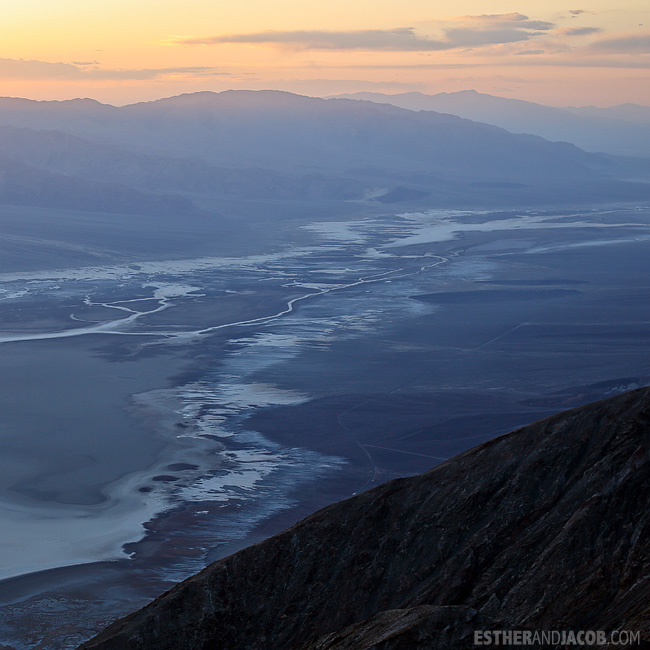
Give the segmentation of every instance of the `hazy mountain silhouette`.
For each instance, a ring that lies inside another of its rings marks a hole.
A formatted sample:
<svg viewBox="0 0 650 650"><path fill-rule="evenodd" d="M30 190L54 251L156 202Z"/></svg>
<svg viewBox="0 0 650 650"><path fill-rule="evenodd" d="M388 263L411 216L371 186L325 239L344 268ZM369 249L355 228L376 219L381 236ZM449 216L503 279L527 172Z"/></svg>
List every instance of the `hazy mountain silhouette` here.
<svg viewBox="0 0 650 650"><path fill-rule="evenodd" d="M602 108L593 106L575 107L567 107L562 110L578 115L594 117L600 117L614 120L618 120L648 126L650 123L650 107L631 103L626 103L610 107Z"/></svg>
<svg viewBox="0 0 650 650"><path fill-rule="evenodd" d="M361 92L341 95L337 97L386 103L416 111L434 111L452 114L465 118L498 126L515 133L528 133L538 135L548 140L569 142L588 151L630 156L650 157L650 107L628 104L603 109L594 107L555 108L526 101L499 97L470 90L431 95L415 92L390 95L376 92Z"/></svg>
<svg viewBox="0 0 650 650"><path fill-rule="evenodd" d="M419 201L430 205L527 204L590 200L630 200L650 197L645 181L650 171L650 163L585 152L568 143L552 143L534 135L516 135L497 127L430 111L417 112L384 104L338 99L324 100L275 91L228 91L221 93L202 92L121 107L107 106L91 100L48 102L0 98L0 156L47 172L100 182L121 183L141 192L171 192L179 194L310 200L346 200L385 195L388 202Z"/></svg>
<svg viewBox="0 0 650 650"><path fill-rule="evenodd" d="M193 204L183 196L161 195L140 192L125 185L85 180L34 168L16 161L0 158L0 204L98 212L134 214L173 214L184 215L195 211Z"/></svg>
<svg viewBox="0 0 650 650"><path fill-rule="evenodd" d="M224 169L196 158L174 158L133 152L121 147L93 142L59 131L34 130L22 127L0 126L0 152L6 157L37 168L76 177L98 181L118 183L142 190L277 199L347 199L360 198L366 190L366 185L357 181L322 175L290 175L262 169Z"/></svg>

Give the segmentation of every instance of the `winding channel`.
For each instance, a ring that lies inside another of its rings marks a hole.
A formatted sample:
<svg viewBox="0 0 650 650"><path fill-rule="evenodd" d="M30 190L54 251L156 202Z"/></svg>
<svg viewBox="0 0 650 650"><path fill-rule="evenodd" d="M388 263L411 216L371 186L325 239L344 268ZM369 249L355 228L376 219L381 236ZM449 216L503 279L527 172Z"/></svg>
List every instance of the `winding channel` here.
<svg viewBox="0 0 650 650"><path fill-rule="evenodd" d="M98 306L120 310L130 313L127 317L90 326L57 331L28 334L16 334L0 336L0 344L7 343L66 338L97 334L128 336L146 336L167 339L205 336L215 331L231 327L248 326L266 323L292 313L296 304L302 301L336 291L339 291L366 284L375 283L391 279L404 277L410 273L397 275L405 270L399 268L362 277L355 281L311 292L287 301L285 308L276 313L255 318L216 325L198 330L149 332L141 331L123 331L124 327L132 324L142 317L161 312L170 306L170 299L165 297L158 300L158 307L145 311L138 311L121 305L130 302L139 302L156 298L117 301L112 303L93 303L87 297L84 303L90 306ZM440 258L439 262L421 268L413 273L419 273L426 269L446 262L448 258ZM295 286L301 286L298 281ZM73 320L78 320L72 315Z"/></svg>

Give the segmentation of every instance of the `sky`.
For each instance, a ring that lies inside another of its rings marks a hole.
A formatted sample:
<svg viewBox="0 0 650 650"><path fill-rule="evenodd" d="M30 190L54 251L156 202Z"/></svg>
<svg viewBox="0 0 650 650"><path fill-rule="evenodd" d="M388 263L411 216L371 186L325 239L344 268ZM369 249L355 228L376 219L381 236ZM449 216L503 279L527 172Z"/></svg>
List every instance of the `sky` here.
<svg viewBox="0 0 650 650"><path fill-rule="evenodd" d="M118 105L204 90L220 91L232 88L277 89L315 96L362 91L440 93L469 89L556 106L609 106L627 102L650 105L650 3L646 0L581 0L558 1L458 0L455 4L424 0L168 0L1 0L3 18L0 28L0 95L44 99L87 97Z"/></svg>

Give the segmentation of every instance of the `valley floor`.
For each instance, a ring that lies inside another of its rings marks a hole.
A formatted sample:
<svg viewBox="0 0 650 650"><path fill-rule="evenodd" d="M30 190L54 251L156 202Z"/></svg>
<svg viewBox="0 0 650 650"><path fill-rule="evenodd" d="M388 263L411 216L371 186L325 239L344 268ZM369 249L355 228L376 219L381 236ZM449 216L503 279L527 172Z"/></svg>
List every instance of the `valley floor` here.
<svg viewBox="0 0 650 650"><path fill-rule="evenodd" d="M318 508L396 477L418 473L483 441L556 411L649 383L650 366L646 353L650 322L647 294L650 277L650 207L622 205L560 212L426 210L401 214L360 213L356 219L309 216L284 222L267 249L240 234L213 251L189 233L183 246L171 255L172 230L159 243L159 258L133 251L122 258L89 263L81 242L69 266L52 257L51 268L6 268L0 278L0 414L0 501L0 527L9 533L0 552L0 643L10 648L71 649L113 619L137 607L212 560L276 532Z"/></svg>

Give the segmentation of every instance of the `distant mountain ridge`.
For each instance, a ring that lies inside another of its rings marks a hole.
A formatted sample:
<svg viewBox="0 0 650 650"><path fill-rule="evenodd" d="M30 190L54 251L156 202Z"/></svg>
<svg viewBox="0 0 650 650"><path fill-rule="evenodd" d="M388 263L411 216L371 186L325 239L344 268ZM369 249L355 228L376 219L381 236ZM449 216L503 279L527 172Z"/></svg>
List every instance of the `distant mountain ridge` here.
<svg viewBox="0 0 650 650"><path fill-rule="evenodd" d="M447 113L476 121L495 125L515 133L528 133L537 135L549 140L570 142L587 151L608 153L617 155L650 157L650 107L633 104L624 104L608 108L578 107L556 108L522 100L499 97L470 90L430 95L417 92L401 93L392 95L374 92L362 92L339 95L335 97L385 103L417 111L423 110Z"/></svg>
<svg viewBox="0 0 650 650"><path fill-rule="evenodd" d="M412 650L473 647L474 630L637 630L646 644L650 641L650 405L650 388L643 388L556 415L483 444L419 476L395 480L346 501L326 507L285 532L217 562L81 646L81 650L278 650L286 648L305 650Z"/></svg>
<svg viewBox="0 0 650 650"><path fill-rule="evenodd" d="M313 98L276 91L226 91L221 93L201 92L115 108L84 100L59 103L36 102L23 111L22 100L0 100L0 124L61 131L103 144L110 144L142 153L180 157L197 157L214 165L230 168L263 168L292 173L341 173L371 165L381 169L470 175L562 173L585 174L592 158L570 145L552 145L539 138L514 135L488 125L478 124L449 115L420 113L384 105L362 105L357 102Z"/></svg>
<svg viewBox="0 0 650 650"><path fill-rule="evenodd" d="M498 127L432 111L414 111L389 105L343 99L320 99L276 91L226 91L221 93L201 92L120 107L108 106L89 99L53 103L0 97L0 157L40 170L76 179L74 184L59 177L59 204L75 204L75 197L61 198L75 187L80 194L88 194L82 182L119 184L141 193L155 195L172 193L182 197L189 210L196 197L234 197L242 199L365 201L367 196L385 197L384 202L411 202L434 206L537 205L589 200L620 201L650 198L650 163L588 153L569 143L553 143L534 135L516 135ZM145 201L133 195L132 208L117 201L116 208L143 212Z"/></svg>

